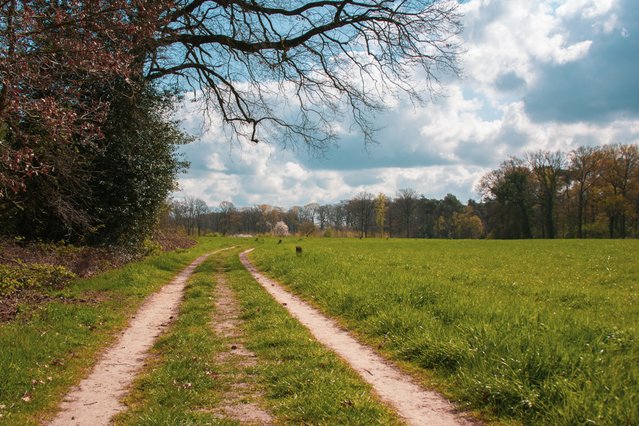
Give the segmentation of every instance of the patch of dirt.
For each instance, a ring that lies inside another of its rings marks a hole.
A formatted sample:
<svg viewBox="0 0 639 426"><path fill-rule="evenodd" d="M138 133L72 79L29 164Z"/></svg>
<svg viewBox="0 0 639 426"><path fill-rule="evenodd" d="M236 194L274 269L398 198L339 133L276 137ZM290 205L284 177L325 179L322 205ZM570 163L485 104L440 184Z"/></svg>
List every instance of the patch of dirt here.
<svg viewBox="0 0 639 426"><path fill-rule="evenodd" d="M56 266L61 266L80 277L89 277L113 268L119 268L132 261L144 257L144 253L140 251L133 251L115 247L98 247L66 245L57 243L27 242L13 240L5 238L0 238L0 263L14 267L21 267L37 264ZM26 311L32 311L53 300L59 300L59 297L52 297L46 293L52 288L50 283L43 282L38 289L22 288L9 295L0 295L0 323L13 320L20 312L23 305ZM159 244L163 251L167 251L190 247L195 244L195 240L181 232L173 230L158 230L152 239ZM91 301L90 297L86 300L76 299L64 301L72 303L86 303Z"/></svg>
<svg viewBox="0 0 639 426"><path fill-rule="evenodd" d="M196 240L188 235L183 230L163 228L165 229L157 229L153 236L153 241L159 244L163 251L172 251L178 249L184 249L192 247L196 244Z"/></svg>
<svg viewBox="0 0 639 426"><path fill-rule="evenodd" d="M99 303L105 299L97 295L94 297L86 297L80 298L60 296L53 296L42 293L36 290L23 290L7 296L3 296L0 300L0 323L7 322L15 319L20 314L25 314L24 320L28 319L29 313L40 308L47 303L56 302L72 304L86 304Z"/></svg>
<svg viewBox="0 0 639 426"><path fill-rule="evenodd" d="M215 411L219 418L231 418L244 424L271 425L273 420L270 414L260 407L262 396L251 379L248 369L256 364L256 356L243 345L243 338L242 321L240 317L241 311L235 295L228 285L224 276L220 274L216 279L215 300L215 311L212 320L212 327L217 335L225 339L227 349L218 355L218 360L229 372L230 386L225 394L223 404Z"/></svg>
<svg viewBox="0 0 639 426"><path fill-rule="evenodd" d="M331 319L325 316L316 309L284 289L278 283L263 275L253 266L246 255L253 249L240 253L240 259L243 265L272 297L286 309L310 331L318 341L333 351L346 361L362 378L372 386L382 400L394 408L401 418L411 425L449 426L458 425L472 425L476 423L463 417L452 404L436 392L424 389L409 376L383 358L371 348L362 344L346 331L342 329Z"/></svg>
<svg viewBox="0 0 639 426"><path fill-rule="evenodd" d="M168 326L177 314L187 280L198 265L215 252L199 257L158 292L149 297L133 318L128 328L122 332L117 342L105 352L88 376L64 398L57 416L50 424L56 426L85 425L108 425L113 416L126 408L120 401L133 381L137 372L142 368L148 351L156 339Z"/></svg>

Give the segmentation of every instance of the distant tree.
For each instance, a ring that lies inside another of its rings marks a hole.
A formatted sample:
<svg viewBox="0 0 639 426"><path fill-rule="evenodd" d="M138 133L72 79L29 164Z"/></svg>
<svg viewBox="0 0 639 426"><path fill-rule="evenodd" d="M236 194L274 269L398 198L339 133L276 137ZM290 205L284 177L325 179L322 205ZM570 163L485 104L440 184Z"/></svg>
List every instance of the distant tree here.
<svg viewBox="0 0 639 426"><path fill-rule="evenodd" d="M360 237L367 237L370 226L373 219L375 204L373 195L367 192L361 192L350 200L347 205L347 210L351 217L352 222L359 233Z"/></svg>
<svg viewBox="0 0 639 426"><path fill-rule="evenodd" d="M294 234L298 232L298 228L302 221L301 219L302 207L298 206L294 206L289 208L285 216L285 220L288 226L290 232Z"/></svg>
<svg viewBox="0 0 639 426"><path fill-rule="evenodd" d="M460 213L464 211L464 207L460 201L454 195L449 193L438 203L436 213L437 217L436 228L436 236L440 238L454 238L455 228L454 217L456 213Z"/></svg>
<svg viewBox="0 0 639 426"><path fill-rule="evenodd" d="M612 239L616 236L623 238L627 237L627 219L636 215L639 196L639 148L635 145L611 145L602 150L603 160L602 179L607 184L604 188L604 201L609 221L609 234Z"/></svg>
<svg viewBox="0 0 639 426"><path fill-rule="evenodd" d="M534 182L537 189L536 193L536 197L541 210L543 221L543 228L542 236L546 238L554 238L556 233L556 226L555 219L556 213L555 209L558 192L565 181L566 173L566 167L565 156L561 151L551 152L542 150L526 154L526 161L534 179Z"/></svg>
<svg viewBox="0 0 639 426"><path fill-rule="evenodd" d="M453 223L453 238L470 239L476 239L481 238L484 232L484 229L482 221L478 215L474 211L469 205L464 212L457 212L453 213L452 221Z"/></svg>
<svg viewBox="0 0 639 426"><path fill-rule="evenodd" d="M414 216L418 201L418 195L416 191L412 189L401 189L394 201L402 218L402 222L406 238L410 238Z"/></svg>
<svg viewBox="0 0 639 426"><path fill-rule="evenodd" d="M386 217L388 210L388 198L383 193L379 193L375 200L375 207L374 205L375 213L375 221L377 228L380 232L380 236L384 237L384 228Z"/></svg>
<svg viewBox="0 0 639 426"><path fill-rule="evenodd" d="M441 200L433 199L428 199L422 196L418 201L416 212L416 218L418 237L425 238L434 238L436 235L436 228L438 213L441 209L440 208Z"/></svg>
<svg viewBox="0 0 639 426"><path fill-rule="evenodd" d="M347 206L349 202L343 201L339 203L331 206L329 213L329 221L333 229L340 231L350 222L347 218L349 214Z"/></svg>
<svg viewBox="0 0 639 426"><path fill-rule="evenodd" d="M228 201L224 201L219 204L218 210L220 225L220 229L223 235L229 234L233 232L238 220L238 213L237 209L233 203Z"/></svg>
<svg viewBox="0 0 639 426"><path fill-rule="evenodd" d="M599 148L589 147L580 147L569 153L570 169L571 178L574 183L574 190L577 200L577 237L583 238L584 212L586 205L586 201L592 197L591 190L598 182L601 177L602 156Z"/></svg>
<svg viewBox="0 0 639 426"><path fill-rule="evenodd" d="M532 238L531 218L532 208L531 171L520 160L513 158L502 163L500 167L483 176L478 187L483 196L484 201L489 203L489 223L492 236L499 238Z"/></svg>
<svg viewBox="0 0 639 426"><path fill-rule="evenodd" d="M318 211L320 207L318 203L308 203L302 207L299 211L299 220L298 231L304 235L310 235L314 233L316 229L316 218Z"/></svg>
<svg viewBox="0 0 639 426"><path fill-rule="evenodd" d="M197 231L197 235L199 236L203 234L205 223L205 217L209 212L209 208L204 200L197 198L194 203L194 209L195 219Z"/></svg>
<svg viewBox="0 0 639 426"><path fill-rule="evenodd" d="M275 236L284 237L289 235L289 229L287 225L282 221L278 221L273 228L273 233Z"/></svg>
<svg viewBox="0 0 639 426"><path fill-rule="evenodd" d="M328 226L330 222L330 214L331 206L329 205L320 205L317 211L317 214L320 230L325 230Z"/></svg>
<svg viewBox="0 0 639 426"><path fill-rule="evenodd" d="M172 200L170 204L169 217L171 222L177 227L181 227L186 231L187 227L186 222L187 214L187 207L185 202L181 200Z"/></svg>

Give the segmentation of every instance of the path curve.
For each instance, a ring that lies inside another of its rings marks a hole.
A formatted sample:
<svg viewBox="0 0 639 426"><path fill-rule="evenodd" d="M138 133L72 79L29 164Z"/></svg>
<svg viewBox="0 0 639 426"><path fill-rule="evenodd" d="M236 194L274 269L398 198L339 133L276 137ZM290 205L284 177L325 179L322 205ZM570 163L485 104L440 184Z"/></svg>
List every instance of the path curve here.
<svg viewBox="0 0 639 426"><path fill-rule="evenodd" d="M240 253L240 260L245 267L262 286L315 336L318 341L332 350L349 363L352 368L367 382L373 387L381 399L393 407L401 417L410 425L450 426L457 425L472 425L476 423L460 416L452 404L436 392L423 389L409 376L393 366L369 347L360 343L347 332L339 327L336 323L302 300L285 290L275 281L260 273L246 256L252 249Z"/></svg>
<svg viewBox="0 0 639 426"><path fill-rule="evenodd" d="M88 425L94 426L108 425L112 417L127 408L120 401L133 381L137 373L142 367L148 351L156 339L168 326L177 314L186 283L196 267L213 254L231 248L225 248L199 257L177 275L171 282L149 297L134 316L128 328L122 331L117 342L102 355L90 375L81 381L79 385L66 395L60 407L60 412L49 425L53 426Z"/></svg>

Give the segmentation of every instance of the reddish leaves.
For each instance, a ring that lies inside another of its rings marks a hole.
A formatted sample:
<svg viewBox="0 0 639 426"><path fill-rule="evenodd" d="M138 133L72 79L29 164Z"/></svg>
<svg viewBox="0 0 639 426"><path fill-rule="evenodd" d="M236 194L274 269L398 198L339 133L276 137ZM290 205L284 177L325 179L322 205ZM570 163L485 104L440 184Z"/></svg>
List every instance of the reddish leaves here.
<svg viewBox="0 0 639 426"><path fill-rule="evenodd" d="M141 65L136 62L136 53L151 35L158 22L159 7L149 8L141 1L111 1L95 0L62 2L59 6L47 0L11 0L0 5L0 198L25 189L29 178L38 173L45 173L51 169L39 161L36 148L44 144L95 143L103 137L100 128L107 115L109 104L103 94L118 80L129 81Z"/></svg>

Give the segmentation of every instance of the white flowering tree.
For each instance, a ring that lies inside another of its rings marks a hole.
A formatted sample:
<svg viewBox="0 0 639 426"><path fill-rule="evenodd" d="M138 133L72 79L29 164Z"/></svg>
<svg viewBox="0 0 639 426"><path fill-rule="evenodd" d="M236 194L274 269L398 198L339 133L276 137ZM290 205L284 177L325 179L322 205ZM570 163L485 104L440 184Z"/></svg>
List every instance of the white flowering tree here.
<svg viewBox="0 0 639 426"><path fill-rule="evenodd" d="M275 225L273 229L273 235L281 237L290 235L289 234L289 230L287 225L282 221L278 221Z"/></svg>

